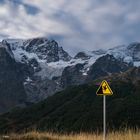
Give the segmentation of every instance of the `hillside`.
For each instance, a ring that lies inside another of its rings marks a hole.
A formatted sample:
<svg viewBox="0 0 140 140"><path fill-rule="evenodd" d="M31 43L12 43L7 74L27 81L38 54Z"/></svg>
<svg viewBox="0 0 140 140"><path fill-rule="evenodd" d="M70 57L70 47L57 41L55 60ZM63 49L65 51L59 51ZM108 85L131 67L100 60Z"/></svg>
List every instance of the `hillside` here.
<svg viewBox="0 0 140 140"><path fill-rule="evenodd" d="M139 67L140 61L140 56L139 58L140 50L140 43L133 43L127 46L118 46L110 49L102 50L89 51L81 52L81 50L74 56L72 56L61 47L58 42L54 40L50 40L44 37L39 38L25 39L6 39L0 42L0 92L0 113L6 112L18 106L22 107L39 102L58 92L62 91L70 86L74 86L86 84L96 79L100 78L104 76L109 76L116 73L120 74L135 66ZM7 87L5 91L5 86ZM6 55L6 57L3 56Z"/></svg>
<svg viewBox="0 0 140 140"><path fill-rule="evenodd" d="M96 91L98 87L97 81L91 82L93 83L78 86L74 87L70 87L65 90L58 93L54 95L39 103L27 108L20 110L17 109L0 116L0 132L13 131L19 131L36 129L42 131L46 130L53 131L66 132L93 131L102 129L102 97L96 96ZM135 68L128 71L128 72L118 75L123 78L118 78L118 76L114 77L109 77L111 87L114 93L113 97L107 97L107 122L110 129L115 128L116 129L126 127L140 127L140 85L139 68ZM135 73L135 76L132 76L130 80L124 80L124 78L129 79L130 75L129 74L133 71L131 75ZM134 77L137 76L137 79Z"/></svg>

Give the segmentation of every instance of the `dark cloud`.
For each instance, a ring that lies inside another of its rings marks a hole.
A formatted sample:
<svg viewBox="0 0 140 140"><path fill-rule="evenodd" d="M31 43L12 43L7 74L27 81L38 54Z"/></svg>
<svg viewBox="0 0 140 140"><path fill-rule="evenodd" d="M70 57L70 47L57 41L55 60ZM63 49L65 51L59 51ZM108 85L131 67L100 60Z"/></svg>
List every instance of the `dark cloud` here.
<svg viewBox="0 0 140 140"><path fill-rule="evenodd" d="M17 7L15 6L23 5L24 6L27 13L30 14L34 15L40 12L40 9L35 6L24 3L24 0L6 0L13 4L13 6ZM4 1L5 0L3 0L3 1Z"/></svg>
<svg viewBox="0 0 140 140"><path fill-rule="evenodd" d="M0 34L0 39L4 38L8 38L9 36L5 34Z"/></svg>
<svg viewBox="0 0 140 140"><path fill-rule="evenodd" d="M0 4L3 4L5 1L6 0L0 0Z"/></svg>

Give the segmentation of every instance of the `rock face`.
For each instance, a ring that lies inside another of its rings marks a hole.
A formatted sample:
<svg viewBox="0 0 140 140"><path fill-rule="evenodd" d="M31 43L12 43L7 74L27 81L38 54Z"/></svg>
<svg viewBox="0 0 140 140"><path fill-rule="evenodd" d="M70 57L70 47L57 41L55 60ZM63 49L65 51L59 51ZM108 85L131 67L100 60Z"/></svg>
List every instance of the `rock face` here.
<svg viewBox="0 0 140 140"><path fill-rule="evenodd" d="M0 70L1 76L0 80L1 84L0 89L1 99L1 103L6 101L5 98L6 96L8 100L7 107L3 107L0 104L0 110L6 110L13 106L21 104L32 103L40 101L52 95L57 92L62 90L68 87L68 86L79 85L90 82L91 81L102 76L112 75L114 73L119 73L123 72L127 70L133 66L140 66L140 43L133 43L127 46L120 46L107 50L98 50L90 52L79 52L75 57L71 57L62 47L61 48L55 40L49 40L46 38L34 38L36 39L23 40L19 40L11 39L3 40L0 44ZM5 85L8 85L8 88L4 91ZM11 97L11 102L9 101ZM8 105L11 103L10 107ZM17 96L17 98L14 97Z"/></svg>
<svg viewBox="0 0 140 140"><path fill-rule="evenodd" d="M85 60L90 58L90 56L84 52L80 52L73 58L76 59L81 59Z"/></svg>
<svg viewBox="0 0 140 140"><path fill-rule="evenodd" d="M38 58L41 59L45 60L49 63L50 62L55 62L61 60L65 61L69 61L71 58L68 54L68 53L64 51L62 47L59 47L57 42L53 40L50 41L46 39L42 38L36 38L38 39L34 39L30 41L28 45L27 45L25 49L26 49L26 51L30 53L34 53L37 54Z"/></svg>
<svg viewBox="0 0 140 140"><path fill-rule="evenodd" d="M74 85L78 85L82 84L86 82L85 79L86 81L86 77L87 76L83 75L83 71L84 67L85 64L76 64L78 65L66 67L63 72L61 78L61 84L62 88L66 88L66 87Z"/></svg>
<svg viewBox="0 0 140 140"><path fill-rule="evenodd" d="M38 77L33 77L32 79L28 78L30 79L26 79L26 82L24 82L24 86L27 96L27 102L30 103L28 102L34 103L45 99L49 96L53 95L55 92L59 91L59 88L57 88L57 85L55 81L47 79L44 79L44 80Z"/></svg>
<svg viewBox="0 0 140 140"><path fill-rule="evenodd" d="M127 63L120 60L118 60L113 56L108 54L98 59L97 60L90 68L90 70L88 72L88 81L94 80L100 77L110 75L113 73L120 73L125 71L132 67L133 65Z"/></svg>
<svg viewBox="0 0 140 140"><path fill-rule="evenodd" d="M24 90L23 82L23 78L22 71L20 69L20 65L18 65L15 61L10 55L7 50L9 48L7 48L1 44L0 45L0 112L5 112L3 111L11 109L17 105L23 105L26 100L26 94Z"/></svg>

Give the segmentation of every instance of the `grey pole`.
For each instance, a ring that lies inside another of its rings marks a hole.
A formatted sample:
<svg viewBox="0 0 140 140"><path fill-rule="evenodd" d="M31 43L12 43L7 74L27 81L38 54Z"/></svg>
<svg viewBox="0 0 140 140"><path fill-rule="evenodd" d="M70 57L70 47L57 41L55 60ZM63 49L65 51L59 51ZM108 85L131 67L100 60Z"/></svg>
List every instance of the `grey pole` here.
<svg viewBox="0 0 140 140"><path fill-rule="evenodd" d="M103 140L106 140L106 95L103 95Z"/></svg>

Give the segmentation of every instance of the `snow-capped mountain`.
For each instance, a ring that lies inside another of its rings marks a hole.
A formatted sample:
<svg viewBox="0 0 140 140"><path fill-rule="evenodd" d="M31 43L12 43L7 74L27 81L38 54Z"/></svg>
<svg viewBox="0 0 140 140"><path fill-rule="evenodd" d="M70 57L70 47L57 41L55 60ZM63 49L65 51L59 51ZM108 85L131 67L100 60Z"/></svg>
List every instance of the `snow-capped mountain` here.
<svg viewBox="0 0 140 140"><path fill-rule="evenodd" d="M37 102L44 99L58 91L62 90L67 87L73 85L78 85L86 83L103 76L111 75L113 73L121 73L125 71L134 66L140 66L140 43L133 43L127 46L119 46L106 50L101 50L82 52L77 53L74 57L70 56L55 40L49 40L46 38L36 38L32 39L25 40L19 39L9 39L3 40L0 44L0 49L5 48L7 52L13 61L17 64L16 71L22 73L21 79L26 95L26 102ZM0 73L3 73L3 69L0 68ZM7 62L8 60L4 61ZM12 77L12 72L11 75Z"/></svg>
<svg viewBox="0 0 140 140"><path fill-rule="evenodd" d="M129 63L133 63L135 67L136 66L140 66L140 43L133 43L127 46L123 45L122 46L118 46L114 48L108 50L107 53L113 55L115 58L120 59L121 59L125 62Z"/></svg>
<svg viewBox="0 0 140 140"><path fill-rule="evenodd" d="M65 68L69 66L73 66L77 64L85 64L83 70L83 75L86 75L88 71L90 66L100 57L108 54L112 55L117 59L119 59L127 63L131 63L135 66L139 66L140 64L140 43L134 43L127 46L123 45L124 46L118 46L114 48L106 50L100 50L89 52L79 52L75 57L71 57L67 52L63 50L63 48L59 46L57 42L53 40L49 40L45 38L34 38L36 39L23 40L13 39L9 39L2 41L4 42L5 41L10 45L16 61L18 62L30 64L34 69L37 75L51 79L57 76L61 76L64 69Z"/></svg>
<svg viewBox="0 0 140 140"><path fill-rule="evenodd" d="M62 47L59 47L57 42L53 40L49 40L45 38L35 38L37 39L23 40L11 39L3 40L2 42L4 45L6 41L11 47L12 52L16 61L19 62L31 65L33 68L36 74L37 75L43 77L41 78L46 78L52 79L52 78L57 76L61 76L64 69L65 68L69 66L73 66L77 64L82 64L86 63L88 65L85 65L83 72L85 75L91 65L95 62L96 59L103 55L104 54L96 54L89 52L84 54L87 55L84 59L80 56L80 54L85 52L83 52L78 53L75 57L72 58L66 51L64 51Z"/></svg>
<svg viewBox="0 0 140 140"><path fill-rule="evenodd" d="M95 63L97 59L104 56L108 54L113 56L117 59L128 64L134 65L135 66L139 66L140 64L140 43L133 43L127 46L124 45L115 47L107 50L102 50L102 49L94 51L88 52L90 51L84 52L78 52L76 56L72 57L65 51L64 51L62 47L59 46L57 42L53 40L49 40L45 38L36 38L32 39L26 40L8 39L3 41L2 42L4 45L6 41L9 45L11 49L16 61L27 65L33 69L33 73L32 76L28 75L25 80L25 84L32 82L33 80L32 81L33 76L36 76L43 80L47 79L51 80L56 77L60 77L64 75L64 71L66 71L67 67L72 68L81 63L82 67L79 71L82 75L83 76L87 76L89 71L90 71L91 66ZM57 81L57 83L59 83L60 84L61 83Z"/></svg>
<svg viewBox="0 0 140 140"><path fill-rule="evenodd" d="M14 40L10 39L8 40L4 40L3 42L5 41L9 43L14 54L16 60L22 62L26 61L25 59L24 61L24 56L26 56L28 60L29 59L34 57L35 58L39 60L37 61L43 61L43 60L48 62L55 62L61 60L65 61L69 61L71 58L68 54L68 53L64 51L62 47L59 47L57 42L53 40L49 40L45 38L34 38L36 39L22 40Z"/></svg>

